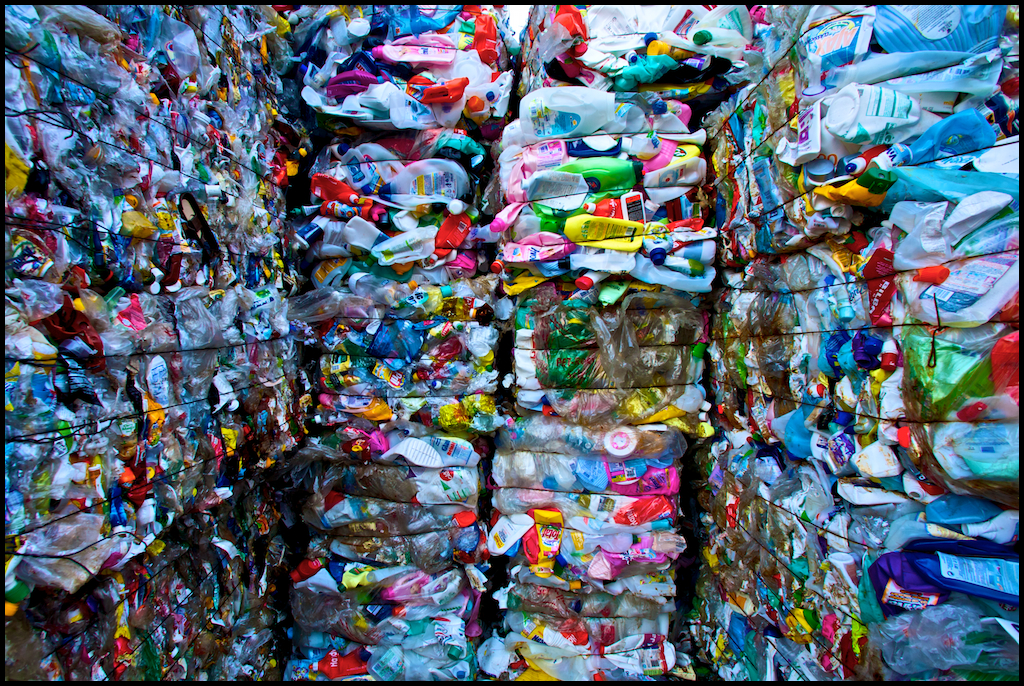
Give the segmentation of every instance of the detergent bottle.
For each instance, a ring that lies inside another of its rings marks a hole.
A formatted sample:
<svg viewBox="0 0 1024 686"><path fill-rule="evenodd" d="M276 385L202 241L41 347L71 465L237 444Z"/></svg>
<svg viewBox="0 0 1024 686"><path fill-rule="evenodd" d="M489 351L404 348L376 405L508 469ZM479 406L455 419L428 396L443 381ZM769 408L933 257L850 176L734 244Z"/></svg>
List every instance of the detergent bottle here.
<svg viewBox="0 0 1024 686"><path fill-rule="evenodd" d="M446 204L452 200L464 197L469 193L471 187L468 174L460 164L451 160L432 158L411 163L387 183L380 187L378 194L382 200L406 208L414 208L420 205L438 202Z"/></svg>
<svg viewBox="0 0 1024 686"><path fill-rule="evenodd" d="M539 88L524 97L520 104L520 118L524 140L531 143L548 138L567 138L590 135L596 132L615 118L615 97L613 93L597 91L583 87Z"/></svg>
<svg viewBox="0 0 1024 686"><path fill-rule="evenodd" d="M581 175L586 183L588 191L593 194L608 193L619 195L632 189L642 177L642 164L638 162L609 157L594 157L581 159L558 166L554 171Z"/></svg>
<svg viewBox="0 0 1024 686"><path fill-rule="evenodd" d="M447 35L430 33L417 36L405 36L396 39L389 44L376 46L372 50L373 59L394 63L400 63L428 67L440 67L449 65L453 62L458 51L456 45Z"/></svg>
<svg viewBox="0 0 1024 686"><path fill-rule="evenodd" d="M594 248L603 248L628 252L636 252L642 247L645 224L611 217L596 217L585 214L573 216L566 220L564 232L567 238L575 243Z"/></svg>
<svg viewBox="0 0 1024 686"><path fill-rule="evenodd" d="M699 293L706 293L711 291L711 285L717 272L710 266L702 276L690 276L668 268L655 266L651 260L641 255L636 257L637 264L630 273L635 278L643 282L665 286L676 290Z"/></svg>

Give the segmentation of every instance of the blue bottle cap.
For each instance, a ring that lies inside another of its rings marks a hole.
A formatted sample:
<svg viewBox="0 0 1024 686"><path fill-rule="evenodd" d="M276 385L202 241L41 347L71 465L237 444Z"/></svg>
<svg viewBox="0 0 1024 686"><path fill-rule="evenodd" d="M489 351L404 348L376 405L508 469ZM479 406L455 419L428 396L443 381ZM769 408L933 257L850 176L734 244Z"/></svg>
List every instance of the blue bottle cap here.
<svg viewBox="0 0 1024 686"><path fill-rule="evenodd" d="M652 105L652 111L654 115L659 115L667 113L668 109L667 103L662 100L656 100Z"/></svg>
<svg viewBox="0 0 1024 686"><path fill-rule="evenodd" d="M662 248L656 248L651 250L649 255L652 263L656 265L660 265L664 264L667 255L666 251Z"/></svg>

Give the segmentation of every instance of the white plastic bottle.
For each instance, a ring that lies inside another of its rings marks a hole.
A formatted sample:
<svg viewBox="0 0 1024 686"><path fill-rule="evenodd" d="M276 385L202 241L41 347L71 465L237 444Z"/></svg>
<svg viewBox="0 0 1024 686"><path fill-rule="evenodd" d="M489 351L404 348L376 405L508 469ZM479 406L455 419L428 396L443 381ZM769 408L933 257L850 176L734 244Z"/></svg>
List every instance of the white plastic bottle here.
<svg viewBox="0 0 1024 686"><path fill-rule="evenodd" d="M393 264L402 264L419 260L432 255L435 249L434 240L438 232L438 226L425 226L406 232L401 233L374 246L370 251L381 266L389 266Z"/></svg>
<svg viewBox="0 0 1024 686"><path fill-rule="evenodd" d="M971 536L984 538L1005 545L1017 541L1019 537L1019 510L1007 510L990 520L977 523L970 523L961 525L961 529L964 534Z"/></svg>
<svg viewBox="0 0 1024 686"><path fill-rule="evenodd" d="M683 244L672 251L671 255L681 258L698 261L706 265L711 265L714 261L716 253L716 245L714 240L703 240Z"/></svg>
<svg viewBox="0 0 1024 686"><path fill-rule="evenodd" d="M856 84L850 84L827 100L828 108L824 121L826 127L834 136L850 143L879 145L897 143L921 134L933 124L941 120L938 115L922 110L918 98L884 87Z"/></svg>
<svg viewBox="0 0 1024 686"><path fill-rule="evenodd" d="M706 178L707 166L706 160L701 156L698 147L683 145L685 153L683 157L676 157L665 167L644 174L644 186L650 198L655 202L664 203L678 198L694 186L702 184ZM692 153L691 148L696 151Z"/></svg>
<svg viewBox="0 0 1024 686"><path fill-rule="evenodd" d="M719 5L710 11L699 20L691 31L713 28L726 29L739 33L744 38L749 41L753 36L753 23L746 5Z"/></svg>
<svg viewBox="0 0 1024 686"><path fill-rule="evenodd" d="M440 202L444 203L467 195L471 187L468 175L464 168L456 162L444 159L428 159L414 162L405 167L400 173L379 189L379 195L381 199L403 207L413 208L419 205Z"/></svg>
<svg viewBox="0 0 1024 686"><path fill-rule="evenodd" d="M372 143L365 143L347 151L341 158L342 166L343 180L355 189L360 190L367 195L376 193L381 186L396 177L405 167L398 161L394 153L380 145Z"/></svg>
<svg viewBox="0 0 1024 686"><path fill-rule="evenodd" d="M715 278L716 272L714 268L709 267L704 275L700 277L688 276L668 268L656 266L647 258L639 254L636 258L637 264L629 273L635 278L646 283L661 285L682 291L701 293L711 292L711 284Z"/></svg>
<svg viewBox="0 0 1024 686"><path fill-rule="evenodd" d="M539 88L522 99L520 106L520 117L524 141L531 143L547 138L564 138L585 136L593 134L615 118L615 98L613 93L597 91L583 87Z"/></svg>
<svg viewBox="0 0 1024 686"><path fill-rule="evenodd" d="M371 223L357 216L350 219L344 226L341 233L341 242L366 250L371 250L376 243L386 239L386 235L381 232ZM325 232L325 243L329 242L327 237L330 232Z"/></svg>

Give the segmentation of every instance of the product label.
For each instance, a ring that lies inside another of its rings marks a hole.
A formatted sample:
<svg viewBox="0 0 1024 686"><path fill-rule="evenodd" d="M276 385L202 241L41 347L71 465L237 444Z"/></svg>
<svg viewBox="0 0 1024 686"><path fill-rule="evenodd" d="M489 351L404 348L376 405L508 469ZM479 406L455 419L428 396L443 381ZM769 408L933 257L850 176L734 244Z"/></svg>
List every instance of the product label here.
<svg viewBox="0 0 1024 686"><path fill-rule="evenodd" d="M397 646L392 646L381 656L373 666L371 671L382 680L393 681L399 678L403 671L404 667L403 650Z"/></svg>
<svg viewBox="0 0 1024 686"><path fill-rule="evenodd" d="M463 439L449 438L438 436L430 436L425 440L431 447L444 457L445 464L451 464L461 466L467 466L473 463L475 464L474 458L479 459L469 442Z"/></svg>
<svg viewBox="0 0 1024 686"><path fill-rule="evenodd" d="M928 534L937 538L943 538L955 540L973 540L972 538L938 525L930 523L925 526Z"/></svg>
<svg viewBox="0 0 1024 686"><path fill-rule="evenodd" d="M925 38L929 40L938 40L949 36L958 26L961 20L961 9L955 5L895 5L890 8L905 17L920 33Z"/></svg>
<svg viewBox="0 0 1024 686"><path fill-rule="evenodd" d="M571 133L579 126L581 119L579 115L571 112L553 110L539 102L533 102L530 107L530 118L536 135L543 137L565 136Z"/></svg>
<svg viewBox="0 0 1024 686"><path fill-rule="evenodd" d="M823 78L828 71L837 67L852 64L856 57L856 51L859 36L866 18L865 16L848 16L834 19L810 30L800 39L806 49L807 54L820 60L820 67Z"/></svg>
<svg viewBox="0 0 1024 686"><path fill-rule="evenodd" d="M896 290L895 281L891 278L895 271L893 265L894 254L890 250L879 248L872 255L863 269L862 275L866 278L870 295L869 302L869 311L872 324L876 326L884 326L890 324L889 306Z"/></svg>
<svg viewBox="0 0 1024 686"><path fill-rule="evenodd" d="M624 209L625 218L630 221L646 223L645 209L643 199L643 194L638 192L631 192L621 196L621 202Z"/></svg>
<svg viewBox="0 0 1024 686"><path fill-rule="evenodd" d="M527 199L558 209L575 209L581 206L585 200L588 189L588 184L581 174L549 171L527 183Z"/></svg>
<svg viewBox="0 0 1024 686"><path fill-rule="evenodd" d="M958 580L1011 595L1019 595L1019 562L994 558L968 558L955 556L939 552L938 554L940 565L940 573L944 578Z"/></svg>
<svg viewBox="0 0 1024 686"><path fill-rule="evenodd" d="M876 88L867 89L867 104L865 108L865 114L869 116L896 119L909 119L913 104L912 98L908 95L886 88Z"/></svg>
<svg viewBox="0 0 1024 686"><path fill-rule="evenodd" d="M940 595L934 594L920 593L904 589L897 584L894 580L890 579L884 589L882 597L882 603L894 605L907 610L920 610L931 605L936 605Z"/></svg>
<svg viewBox="0 0 1024 686"><path fill-rule="evenodd" d="M629 463L621 462L615 462L613 463L608 463L608 472L613 483L619 484L628 483L636 480L641 476L638 470Z"/></svg>
<svg viewBox="0 0 1024 686"><path fill-rule="evenodd" d="M357 156L355 159L347 164L345 168L350 178L356 187L369 186L374 194L383 185L383 181L377 169L376 165L371 162L365 164L361 164Z"/></svg>
<svg viewBox="0 0 1024 686"><path fill-rule="evenodd" d="M565 156L565 143L562 141L545 141L531 148L536 157L536 162L537 170L551 169L561 165Z"/></svg>
<svg viewBox="0 0 1024 686"><path fill-rule="evenodd" d="M317 286L322 287L333 285L333 281L332 277L337 274L348 264L348 258L334 258L336 259L326 260L321 262L313 274L313 279Z"/></svg>
<svg viewBox="0 0 1024 686"><path fill-rule="evenodd" d="M449 199L453 199L457 198L456 180L454 174L443 172L432 172L417 177L413 185L415 192L420 195L431 196L441 196Z"/></svg>
<svg viewBox="0 0 1024 686"><path fill-rule="evenodd" d="M971 306L992 289L995 284L1017 260L1015 256L1008 255L1004 256L990 256L980 259L973 259L954 270L942 284L929 286L920 296L920 300L931 300L934 296L940 309L950 312L956 312Z"/></svg>

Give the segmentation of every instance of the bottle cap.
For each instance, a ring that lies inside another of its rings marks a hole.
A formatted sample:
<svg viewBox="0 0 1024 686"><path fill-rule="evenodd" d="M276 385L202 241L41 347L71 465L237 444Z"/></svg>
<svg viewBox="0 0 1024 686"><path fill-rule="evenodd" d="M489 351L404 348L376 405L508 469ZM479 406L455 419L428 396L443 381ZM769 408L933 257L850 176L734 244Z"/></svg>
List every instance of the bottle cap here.
<svg viewBox="0 0 1024 686"><path fill-rule="evenodd" d="M30 591L29 587L22 581L18 580L10 588L5 590L5 600L8 602L18 604L29 595Z"/></svg>
<svg viewBox="0 0 1024 686"><path fill-rule="evenodd" d="M382 59L384 50L383 51L383 46L376 46L372 48L371 53L374 59L378 60Z"/></svg>
<svg viewBox="0 0 1024 686"><path fill-rule="evenodd" d="M817 97L824 93L826 89L822 84L819 83L815 84L810 84L802 90L802 96L806 98L812 98Z"/></svg>
<svg viewBox="0 0 1024 686"><path fill-rule="evenodd" d="M823 158L817 158L805 164L803 168L808 180L816 184L823 184L833 177L835 167L833 163L827 159Z"/></svg>
<svg viewBox="0 0 1024 686"><path fill-rule="evenodd" d="M459 215L463 213L468 209L466 203L458 199L453 199L448 203L447 208L450 214L455 215Z"/></svg>
<svg viewBox="0 0 1024 686"><path fill-rule="evenodd" d="M504 269L504 264L500 260L496 260L491 263L490 268L491 272L496 274L501 273Z"/></svg>
<svg viewBox="0 0 1024 686"><path fill-rule="evenodd" d="M658 39L657 33L651 32L645 34L644 39L645 45L649 45L652 42Z"/></svg>
<svg viewBox="0 0 1024 686"><path fill-rule="evenodd" d="M710 31L702 30L695 33L692 40L695 44L700 45L704 45L710 42L714 38Z"/></svg>
<svg viewBox="0 0 1024 686"><path fill-rule="evenodd" d="M861 176L857 179L857 183L868 190L868 192L875 194L885 194L891 186L895 184L898 179L895 173L876 168L870 168Z"/></svg>
<svg viewBox="0 0 1024 686"><path fill-rule="evenodd" d="M652 105L652 110L653 114L658 115L664 114L668 112L668 108L667 104L662 100L656 100Z"/></svg>
<svg viewBox="0 0 1024 686"><path fill-rule="evenodd" d="M622 426L606 434L603 443L605 450L610 454L617 457L624 457L632 454L638 446L639 440L639 435L637 431L631 427Z"/></svg>
<svg viewBox="0 0 1024 686"><path fill-rule="evenodd" d="M479 97L474 95L469 98L465 107L471 112L479 112L484 110L486 106L484 100Z"/></svg>
<svg viewBox="0 0 1024 686"><path fill-rule="evenodd" d="M649 257L650 257L652 263L656 265L660 265L664 264L667 255L666 251L662 248L655 248L650 251Z"/></svg>
<svg viewBox="0 0 1024 686"><path fill-rule="evenodd" d="M583 290L588 290L593 287L594 283L593 279L589 277L585 276L581 276L575 279L575 284L578 289Z"/></svg>
<svg viewBox="0 0 1024 686"><path fill-rule="evenodd" d="M451 286L446 284L441 286L439 290L443 298L451 297L453 293L453 290Z"/></svg>
<svg viewBox="0 0 1024 686"><path fill-rule="evenodd" d="M917 269L917 274L913 277L913 281L918 282L923 282L937 285L943 283L949 276L951 272L946 266L939 265L925 267Z"/></svg>

